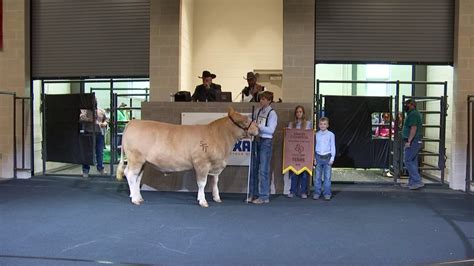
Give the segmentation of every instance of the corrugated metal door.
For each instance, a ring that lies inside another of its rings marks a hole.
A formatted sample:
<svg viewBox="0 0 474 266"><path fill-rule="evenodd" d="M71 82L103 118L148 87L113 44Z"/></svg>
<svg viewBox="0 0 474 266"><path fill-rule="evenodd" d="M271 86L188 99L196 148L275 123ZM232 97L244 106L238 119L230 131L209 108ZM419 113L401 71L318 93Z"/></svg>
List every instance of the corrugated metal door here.
<svg viewBox="0 0 474 266"><path fill-rule="evenodd" d="M315 59L317 63L327 62L332 63L352 63L356 62L363 63L410 63L425 64L453 64L454 28L454 0L316 0L315 31Z"/></svg>
<svg viewBox="0 0 474 266"><path fill-rule="evenodd" d="M32 75L34 79L45 78L98 77L144 77L149 76L150 10L150 0L102 0L98 1L90 0L32 0Z"/></svg>

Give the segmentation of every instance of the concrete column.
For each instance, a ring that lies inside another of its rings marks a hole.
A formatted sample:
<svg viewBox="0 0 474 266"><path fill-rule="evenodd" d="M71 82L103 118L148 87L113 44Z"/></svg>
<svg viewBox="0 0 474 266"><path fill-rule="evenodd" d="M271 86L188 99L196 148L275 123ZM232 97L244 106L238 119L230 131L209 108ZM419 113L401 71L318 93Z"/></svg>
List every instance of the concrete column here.
<svg viewBox="0 0 474 266"><path fill-rule="evenodd" d="M179 87L179 68L180 64L179 55L180 38L179 34L180 22L180 0L154 0L150 2L150 94L151 101L169 101L169 95L178 91Z"/></svg>
<svg viewBox="0 0 474 266"><path fill-rule="evenodd" d="M3 0L3 48L0 52L0 91L9 92L14 92L19 96L29 96L30 92L29 31L29 0ZM13 104L11 96L2 95L0 98L0 131L0 177L5 178L9 178L13 177L13 132L12 128L13 120ZM20 100L17 103L17 147L20 151L21 133L21 111ZM30 156L30 128L26 127L26 156L28 167ZM29 116L29 104L26 100L25 114ZM25 117L25 125L29 124L30 117ZM22 157L17 152L17 159Z"/></svg>
<svg viewBox="0 0 474 266"><path fill-rule="evenodd" d="M314 78L315 74L314 69L314 35L315 13L315 0L284 0L283 3L283 87L283 98L285 102L290 102L309 103L313 101L315 87L314 86L315 82Z"/></svg>
<svg viewBox="0 0 474 266"><path fill-rule="evenodd" d="M466 162L467 128L467 95L474 94L474 30L474 1L468 0L456 0L456 20L454 50L454 81L453 100L452 135L452 142L451 149L452 159L449 166L450 172L448 177L450 188L465 190Z"/></svg>

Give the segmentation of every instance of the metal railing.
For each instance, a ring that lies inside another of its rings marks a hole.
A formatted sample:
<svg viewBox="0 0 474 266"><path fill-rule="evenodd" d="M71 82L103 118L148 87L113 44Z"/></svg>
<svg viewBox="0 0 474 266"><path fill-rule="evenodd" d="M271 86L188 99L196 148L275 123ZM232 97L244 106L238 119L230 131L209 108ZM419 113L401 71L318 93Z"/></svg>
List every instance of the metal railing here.
<svg viewBox="0 0 474 266"><path fill-rule="evenodd" d="M13 178L17 178L18 170L32 170L31 166L33 162L33 156L31 148L30 155L30 167L28 168L25 167L25 156L26 152L25 141L25 100L31 101L31 97L23 97L19 96L14 92L6 92L0 91L0 95L6 95L12 97L12 111L13 115L12 122L11 127L12 125L12 129L13 161ZM21 106L22 110L21 113L22 117L21 122L21 167L18 167L17 150L17 101L21 101ZM31 120L30 126L32 126L32 118Z"/></svg>
<svg viewBox="0 0 474 266"><path fill-rule="evenodd" d="M117 111L123 111L127 112L130 120L133 118L132 111L141 111L141 106L134 106L133 99L132 97L143 97L145 102L149 101L150 94L149 93L149 88L113 88L93 88L89 89L93 92L98 91L105 91L109 92L110 96L110 117L109 117L111 126L110 129L110 161L109 165L110 169L110 175L114 176L114 164L118 164L118 157L117 155L121 148L117 145L119 137L124 133L118 132L119 123L122 126L124 126L129 122L119 121ZM119 97L123 97L129 99L128 107L120 107L118 99Z"/></svg>
<svg viewBox="0 0 474 266"><path fill-rule="evenodd" d="M393 182L397 183L403 171L403 152L401 137L399 133L399 128L400 122L398 115L400 111L400 106L405 99L414 98L419 101L440 101L440 111L435 111L421 110L422 115L431 114L440 114L440 124L426 125L427 128L438 128L440 133L439 139L424 138L422 142L438 142L439 148L438 152L432 153L429 151L422 150L419 155L423 157L434 156L438 156L438 165L430 167L428 163L424 163L426 170L436 170L440 171L441 178L441 184L444 184L446 154L445 143L446 133L445 135L447 108L447 96L448 82L412 81L378 81L356 80L322 80L316 79L316 93L314 99L314 104L317 122L320 117L323 106L323 96L320 92L321 88L321 84L390 84L395 85L395 92L392 96L394 101L391 110L394 114L395 122L394 132L391 146L390 159L390 167L394 172L394 178ZM443 96L439 97L433 96L412 96L400 95L401 85L411 85L413 91L416 85L434 85L441 87Z"/></svg>
<svg viewBox="0 0 474 266"><path fill-rule="evenodd" d="M54 90L49 89L47 94L46 86L52 84L65 84L74 85L75 93L84 93L88 92L107 91L110 95L110 101L112 101L114 92L117 91L129 90L127 91L135 90L139 90L134 88L123 88L117 87L122 83L149 82L149 78L126 78L122 79L112 78L108 78L104 79L82 79L62 80L64 79L56 80L41 80L41 101L43 105L44 100L44 96L49 93L54 93ZM49 175L46 163L48 161L44 158L42 158L42 168L43 175ZM43 132L42 138L42 149L43 153L46 150L47 144L44 140L45 132ZM104 88L94 88L95 84L108 84L108 86ZM46 130L44 117L42 117L41 126L44 130ZM77 174L69 174L61 173L61 175L68 176L77 176ZM150 88L139 88L145 90L148 95L149 89ZM51 175L59 175L55 173ZM43 115L46 112L42 111Z"/></svg>
<svg viewBox="0 0 474 266"><path fill-rule="evenodd" d="M467 133L466 168L466 180L465 178L466 184L465 191L470 193L471 189L471 185L474 181L474 166L473 168L474 162L474 95L469 95L467 98Z"/></svg>
<svg viewBox="0 0 474 266"><path fill-rule="evenodd" d="M132 115L133 110L141 110L141 106L139 107L134 107L131 100L129 107L118 107L118 97L145 97L144 102L147 102L149 99L149 93L147 92L145 93L127 93L123 94L113 93L113 100L111 105L113 109L111 111L112 116L111 117L111 124L112 122L111 131L112 135L111 142L110 170L111 174L115 173L114 170L114 164L118 164L118 155L122 146L118 144L119 135L122 138L123 132L119 132L119 126L125 126L130 120L134 119ZM118 121L118 111L129 111L129 121Z"/></svg>

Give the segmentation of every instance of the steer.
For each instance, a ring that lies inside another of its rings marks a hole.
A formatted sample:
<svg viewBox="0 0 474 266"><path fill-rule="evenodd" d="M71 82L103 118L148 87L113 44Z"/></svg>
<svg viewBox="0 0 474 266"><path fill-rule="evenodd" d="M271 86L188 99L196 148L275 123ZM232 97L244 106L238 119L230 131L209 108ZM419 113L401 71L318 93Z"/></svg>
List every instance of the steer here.
<svg viewBox="0 0 474 266"><path fill-rule="evenodd" d="M139 205L144 201L140 192L140 185L143 173L143 169L146 162L153 164L162 172L166 173L190 170L194 169L198 187L197 199L201 207L208 207L204 191L208 175L214 176L214 181L212 187L213 201L221 202L218 187L218 176L226 166L227 160L236 142L247 135L258 136L258 126L246 116L234 111L233 107L229 107L228 116L214 121L206 125L177 125L153 121L139 120L132 120L126 127L122 141L121 157L116 176L118 180L122 180L124 173L127 179L130 191L130 197L133 204ZM128 163L124 167L124 155L126 155Z"/></svg>

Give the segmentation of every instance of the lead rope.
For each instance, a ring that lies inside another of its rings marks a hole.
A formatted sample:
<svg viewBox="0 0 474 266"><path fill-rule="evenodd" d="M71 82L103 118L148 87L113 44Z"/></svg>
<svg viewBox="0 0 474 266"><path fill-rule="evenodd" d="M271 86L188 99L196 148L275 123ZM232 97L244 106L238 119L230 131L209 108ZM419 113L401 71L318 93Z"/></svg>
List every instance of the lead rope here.
<svg viewBox="0 0 474 266"><path fill-rule="evenodd" d="M253 169L253 156L254 138L255 137L251 136L250 147L250 151L249 166L248 170L247 189L246 198L245 200L247 204L248 204L250 185L250 177L252 173ZM253 123L254 119L254 112L255 106L252 106L252 119L251 123Z"/></svg>

